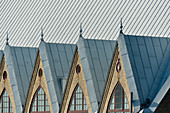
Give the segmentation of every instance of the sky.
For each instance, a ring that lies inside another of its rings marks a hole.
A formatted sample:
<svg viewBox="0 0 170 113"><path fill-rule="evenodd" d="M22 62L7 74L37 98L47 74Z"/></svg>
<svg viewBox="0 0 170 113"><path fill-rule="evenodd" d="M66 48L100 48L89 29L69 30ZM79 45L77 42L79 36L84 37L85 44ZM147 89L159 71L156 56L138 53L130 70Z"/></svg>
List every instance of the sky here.
<svg viewBox="0 0 170 113"><path fill-rule="evenodd" d="M13 46L32 47L38 47L40 43L41 33L41 29L43 29L44 37L45 42L60 43L76 43L78 39L79 35L80 23L82 23L83 35L84 38L99 39L113 40L118 38L120 31L120 21L122 17L123 31L124 34L133 35L147 36L160 37L170 37L169 28L169 8L170 4L169 0L0 0L0 48L1 50L5 49L7 33L9 40L9 45Z"/></svg>

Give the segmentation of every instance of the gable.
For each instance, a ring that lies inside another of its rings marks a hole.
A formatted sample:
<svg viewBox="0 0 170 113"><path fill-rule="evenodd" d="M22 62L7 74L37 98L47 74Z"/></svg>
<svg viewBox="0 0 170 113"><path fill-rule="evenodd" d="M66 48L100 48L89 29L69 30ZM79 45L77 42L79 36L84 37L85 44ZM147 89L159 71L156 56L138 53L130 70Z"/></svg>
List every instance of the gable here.
<svg viewBox="0 0 170 113"><path fill-rule="evenodd" d="M12 80L11 82L12 90L14 94L14 101L15 99L16 108L18 113L22 112L26 101L28 91L31 78L31 77L33 70L34 65L36 58L38 49L34 48L20 47L16 47L8 46L8 44L5 48L4 52L6 61L7 67L9 74L10 79Z"/></svg>
<svg viewBox="0 0 170 113"><path fill-rule="evenodd" d="M80 37L78 42L77 43L78 48L83 69L84 69L84 77L85 75L88 90L92 108L93 113L94 112L98 111L99 105L98 105L101 101L103 94L105 85L109 71L111 63L117 42L115 41L103 40L99 40L85 39L81 37Z"/></svg>
<svg viewBox="0 0 170 113"><path fill-rule="evenodd" d="M48 103L49 103L50 113L53 113L53 110L50 96L51 96L49 92L48 85L47 87L46 75L45 75L43 66L42 61L40 56L40 52L38 50L38 52L34 68L30 83L28 94L26 101L26 105L24 109L24 113L29 113L31 109L32 102L34 98L35 93L37 92L40 87L42 88L46 96ZM54 107L59 107L55 104L56 106Z"/></svg>
<svg viewBox="0 0 170 113"><path fill-rule="evenodd" d="M129 105L129 109L130 111L131 102L130 104L131 100L131 95L128 82L127 79L126 73L125 72L125 68L126 68L123 64L123 63L120 52L118 45L117 43L114 54L110 67L109 72L106 83L103 96L102 99L99 110L99 113L104 113L108 112L109 104L110 100L114 90L118 83L119 84L122 86L122 87L127 97L127 102L128 100L127 104ZM132 110L133 112L133 107Z"/></svg>
<svg viewBox="0 0 170 113"><path fill-rule="evenodd" d="M47 43L42 41L39 48L40 50L40 54L42 61L43 66L44 68L44 72L46 76L47 83L53 108L54 112L58 112L59 111L59 107L56 107L56 104L61 105L67 81L71 68L73 60L76 47L77 46L73 44L69 44L51 43Z"/></svg>
<svg viewBox="0 0 170 113"><path fill-rule="evenodd" d="M16 105L14 99L14 94L13 96L14 93L12 91L11 81L12 81L9 76L9 75L5 59L4 54L1 61L0 72L0 95L1 97L3 92L5 89L7 93L10 98L10 101L12 105L13 112L16 113L17 113L16 109ZM4 76L4 73L6 73L6 76Z"/></svg>
<svg viewBox="0 0 170 113"><path fill-rule="evenodd" d="M77 86L79 86L81 89L85 98L86 104L87 104L87 108L89 113L95 113L92 110L91 106L92 106L90 101L91 101L89 97L88 87L87 84L86 79L84 75L84 70L82 66L82 64L80 58L78 49L77 48L74 56L74 58L73 63L71 69L67 83L67 84L63 100L62 105L61 112L63 113L68 112L69 108L73 94ZM79 66L79 70L78 68Z"/></svg>

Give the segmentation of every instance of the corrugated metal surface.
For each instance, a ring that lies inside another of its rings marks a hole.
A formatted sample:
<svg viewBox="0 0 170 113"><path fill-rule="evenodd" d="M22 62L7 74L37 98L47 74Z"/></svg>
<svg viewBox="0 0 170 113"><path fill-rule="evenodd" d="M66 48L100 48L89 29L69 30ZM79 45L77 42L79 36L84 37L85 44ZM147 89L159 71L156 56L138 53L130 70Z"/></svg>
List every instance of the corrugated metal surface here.
<svg viewBox="0 0 170 113"><path fill-rule="evenodd" d="M136 36L128 35L124 35L124 37L119 37L120 50L123 57L126 56L129 58L131 70L133 71L133 74L129 74L132 75L133 76L135 81L132 82L136 83L136 85L138 94L140 101L141 104L145 103L147 98L149 98L152 102L155 97L166 80L169 75L165 74L166 70L170 71L170 66L169 68L168 63L170 60L170 38L152 37ZM127 49L127 53L122 50L121 48L125 45ZM128 61L124 59L123 63L124 61L125 67L127 65ZM130 86L132 85L130 84L129 84L130 89L135 88ZM125 40L123 41L125 41L124 45L121 41ZM131 77L127 74L128 78L130 78ZM133 81L129 80L129 83ZM125 71L127 71L126 68Z"/></svg>
<svg viewBox="0 0 170 113"><path fill-rule="evenodd" d="M98 102L101 102L105 85L110 67L113 56L116 46L116 41L103 40L87 39L80 37L80 38L77 44L82 65L86 81L88 92L92 108L92 112L94 112L98 111Z"/></svg>
<svg viewBox="0 0 170 113"><path fill-rule="evenodd" d="M5 45L6 32L10 33L9 34L9 41L10 45L30 46L34 46L38 47L40 40L40 30L43 26L46 41L51 42L75 43L78 39L79 28L80 22L82 22L84 31L84 36L99 39L113 39L118 37L119 33L119 26L120 18L123 18L124 33L129 34L151 36L157 36L166 37L170 36L169 33L169 23L168 12L170 3L169 0L21 0L23 1L15 0L1 0L0 3L0 48L3 49Z"/></svg>
<svg viewBox="0 0 170 113"><path fill-rule="evenodd" d="M34 65L36 58L38 50L37 48L30 48L6 46L4 51L7 67L9 74L12 90L14 95L14 99L17 111L17 113L22 113L22 111L26 101L27 95L28 92L31 79L33 70L34 69Z"/></svg>
<svg viewBox="0 0 170 113"><path fill-rule="evenodd" d="M66 86L66 82L69 76L69 72L70 72L74 56L75 51L76 49L76 45L70 44L49 43L42 42L41 43L39 49L40 49L40 53L42 60L43 66L45 73L48 86L51 100L53 108L53 112L59 112L59 104L61 105L64 94L65 86Z"/></svg>

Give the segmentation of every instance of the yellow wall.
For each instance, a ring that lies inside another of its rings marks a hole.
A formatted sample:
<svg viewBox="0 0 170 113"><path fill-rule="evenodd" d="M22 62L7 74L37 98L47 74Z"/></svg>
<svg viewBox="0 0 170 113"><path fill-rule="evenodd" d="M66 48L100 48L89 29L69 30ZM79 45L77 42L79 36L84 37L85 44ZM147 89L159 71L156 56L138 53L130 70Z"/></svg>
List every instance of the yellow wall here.
<svg viewBox="0 0 170 113"><path fill-rule="evenodd" d="M111 99L111 95L117 83L119 82L122 86L124 90L124 91L126 94L129 105L129 110L130 108L130 91L127 80L123 64L120 52L118 46L118 44L115 52L114 55L110 69L110 70L107 81L105 88L104 94L102 100L101 105L99 111L101 113L106 113L108 108L110 97ZM116 71L116 66L118 62L118 60L121 64L121 71L119 72Z"/></svg>
<svg viewBox="0 0 170 113"><path fill-rule="evenodd" d="M1 63L0 74L0 96L5 88L10 98L10 100L12 104L13 109L13 113L16 113L16 109L14 99L12 90L9 76L6 63L4 55ZM7 77L4 81L3 77L3 74L5 70L7 73Z"/></svg>
<svg viewBox="0 0 170 113"><path fill-rule="evenodd" d="M24 111L24 113L29 113L30 108L32 100L33 100L34 95L39 87L41 86L41 89L42 87L47 97L49 104L50 108L50 112L53 113L52 105L50 99L50 97L47 84L44 71L42 63L39 52L38 51L38 55L36 61L36 62L33 73L31 81L29 90L27 99L26 104ZM43 72L43 76L41 77L39 77L38 73L40 68L41 68Z"/></svg>
<svg viewBox="0 0 170 113"><path fill-rule="evenodd" d="M83 70L82 65L80 59L80 57L77 49L76 51L72 67L71 72L69 76L68 82L67 84L66 91L64 97L63 103L62 106L61 113L67 113L68 108L69 110L68 106L69 108L69 103L70 103L73 92L77 84L79 85L82 90L83 93L85 98L88 110L88 113L92 113L91 104L90 106L90 101L87 89L87 87L85 79ZM79 64L81 68L81 71L78 75L76 72L76 66Z"/></svg>

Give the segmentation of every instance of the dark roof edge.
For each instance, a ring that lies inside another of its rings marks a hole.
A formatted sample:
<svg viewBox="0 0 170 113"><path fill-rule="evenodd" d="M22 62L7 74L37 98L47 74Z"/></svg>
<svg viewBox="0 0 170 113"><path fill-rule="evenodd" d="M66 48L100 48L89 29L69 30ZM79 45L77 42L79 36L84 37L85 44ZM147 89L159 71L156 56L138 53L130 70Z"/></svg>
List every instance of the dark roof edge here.
<svg viewBox="0 0 170 113"><path fill-rule="evenodd" d="M146 112L147 113L147 111L150 111L155 112L156 108L157 108L164 97L168 91L170 87L170 74L168 78L162 87L159 91L158 93L149 107L150 108L145 109L144 112L145 113Z"/></svg>

